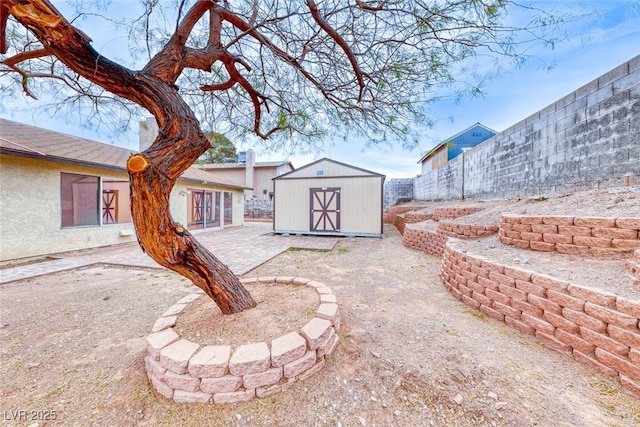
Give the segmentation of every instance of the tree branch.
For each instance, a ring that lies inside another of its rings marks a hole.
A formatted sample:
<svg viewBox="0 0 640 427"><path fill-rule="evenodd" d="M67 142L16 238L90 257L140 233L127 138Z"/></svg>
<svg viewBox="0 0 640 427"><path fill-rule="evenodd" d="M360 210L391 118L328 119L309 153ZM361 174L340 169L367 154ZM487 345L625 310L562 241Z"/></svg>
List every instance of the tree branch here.
<svg viewBox="0 0 640 427"><path fill-rule="evenodd" d="M202 17L206 11L212 9L214 4L209 0L198 0L187 12L181 23L177 26L176 30L164 48L154 56L144 68L143 72L153 76L159 80L170 85L174 85L177 79L183 71L187 63L187 55L186 42L194 26Z"/></svg>
<svg viewBox="0 0 640 427"><path fill-rule="evenodd" d="M353 52L346 42L324 19L319 12L317 6L313 0L306 0L307 4L310 10L311 14L315 21L341 48L347 57L352 67L359 85L359 89L358 102L361 101L363 92L365 87L365 83L363 78L363 74L360 68Z"/></svg>
<svg viewBox="0 0 640 427"><path fill-rule="evenodd" d="M9 8L8 3L0 2L0 54L6 54L7 50L6 35L6 30L9 14Z"/></svg>
<svg viewBox="0 0 640 427"><path fill-rule="evenodd" d="M13 68L14 65L26 60L44 57L52 55L48 50L44 49L36 49L33 50L21 52L13 56L2 61L2 63L8 66Z"/></svg>

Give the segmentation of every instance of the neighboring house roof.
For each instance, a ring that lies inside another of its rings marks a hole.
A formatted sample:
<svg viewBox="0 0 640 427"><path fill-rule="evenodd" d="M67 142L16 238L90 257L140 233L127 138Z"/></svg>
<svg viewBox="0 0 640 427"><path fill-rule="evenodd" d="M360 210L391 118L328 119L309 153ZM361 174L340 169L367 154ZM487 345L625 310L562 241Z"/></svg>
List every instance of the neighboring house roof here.
<svg viewBox="0 0 640 427"><path fill-rule="evenodd" d="M226 169L245 168L247 164L245 163L221 163L219 164L213 163L204 164L198 165L199 168L204 169ZM257 162L254 164L254 168L276 168L282 166L287 165L294 169L292 163L288 161L273 161L269 162Z"/></svg>
<svg viewBox="0 0 640 427"><path fill-rule="evenodd" d="M0 153L4 154L58 162L98 167L111 170L126 171L126 163L131 153L135 151L83 138L57 132L8 120L0 118ZM219 177L212 173L198 169L192 166L181 175L180 179L206 184L241 189L251 189L240 183Z"/></svg>
<svg viewBox="0 0 640 427"><path fill-rule="evenodd" d="M299 168L295 170L283 174L271 179L276 180L281 179L297 175L304 173L304 170L312 167L322 162L327 162L342 166L356 171L362 172L363 175L359 175L361 176L378 176L386 179L386 176L382 174L340 162L327 158L322 158ZM329 178L334 176L328 175L324 176L318 176L313 178ZM358 175L351 175L354 176L358 176Z"/></svg>
<svg viewBox="0 0 640 427"><path fill-rule="evenodd" d="M453 140L476 127L481 127L495 135L498 133L494 130L485 126L478 122L474 124L452 136L448 138L423 155L417 163L422 163L438 151L449 142Z"/></svg>

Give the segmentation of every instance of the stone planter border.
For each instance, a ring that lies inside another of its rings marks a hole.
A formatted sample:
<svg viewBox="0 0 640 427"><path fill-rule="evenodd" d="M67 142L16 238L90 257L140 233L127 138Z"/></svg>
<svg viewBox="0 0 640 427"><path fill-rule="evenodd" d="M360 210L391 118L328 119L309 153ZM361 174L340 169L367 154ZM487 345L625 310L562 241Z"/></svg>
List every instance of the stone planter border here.
<svg viewBox="0 0 640 427"><path fill-rule="evenodd" d="M173 328L179 315L187 305L203 295L202 291L185 296L167 310L153 325L152 332L147 338L145 367L152 386L160 395L179 403L201 403L230 404L268 396L290 388L295 382L304 380L322 369L339 342L340 316L336 297L324 283L303 278L283 277L261 277L241 280L242 283L273 283L294 284L313 287L319 295L319 303L315 316L298 331L293 331L275 339L269 343L261 342L233 347L226 345L209 345L203 346L180 337Z"/></svg>

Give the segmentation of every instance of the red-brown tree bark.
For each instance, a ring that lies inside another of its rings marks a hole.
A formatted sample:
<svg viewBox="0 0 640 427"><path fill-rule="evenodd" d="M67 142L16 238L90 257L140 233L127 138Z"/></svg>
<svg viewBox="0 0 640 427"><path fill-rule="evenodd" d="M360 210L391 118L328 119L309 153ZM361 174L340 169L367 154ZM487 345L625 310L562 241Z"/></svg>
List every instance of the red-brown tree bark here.
<svg viewBox="0 0 640 427"><path fill-rule="evenodd" d="M130 100L147 109L155 118L159 126L159 134L149 149L132 157L127 164L130 180L132 217L140 247L156 262L188 278L214 300L224 314L231 314L253 307L256 303L231 270L205 248L171 217L169 201L171 191L177 179L210 145L192 111L179 95L174 84L187 59L187 49L181 41L195 22L213 3L201 1L184 20L184 32L177 31L165 50L155 56L143 71L132 71L101 56L91 47L89 38L73 26L46 0L3 0L2 8L35 34L44 47L42 54L53 55L78 74L112 93Z"/></svg>

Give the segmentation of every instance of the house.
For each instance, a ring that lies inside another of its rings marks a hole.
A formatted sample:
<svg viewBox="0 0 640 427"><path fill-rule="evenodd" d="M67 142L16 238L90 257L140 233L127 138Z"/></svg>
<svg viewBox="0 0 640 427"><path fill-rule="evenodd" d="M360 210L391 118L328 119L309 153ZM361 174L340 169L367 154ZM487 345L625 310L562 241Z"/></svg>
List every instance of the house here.
<svg viewBox="0 0 640 427"><path fill-rule="evenodd" d="M418 161L422 166L422 175L440 167L460 154L467 149L475 146L497 134L497 132L483 125L478 122L464 130L442 142L428 152Z"/></svg>
<svg viewBox="0 0 640 427"><path fill-rule="evenodd" d="M245 191L246 199L271 200L274 194L273 185L273 178L294 170L292 163L288 161L256 162L254 151L250 149L245 152L238 153L238 163L204 164L196 166L205 171L212 172L231 180L244 183L248 187L253 189Z"/></svg>
<svg viewBox="0 0 640 427"><path fill-rule="evenodd" d="M276 234L300 234L383 237L383 189L385 176L380 174L325 158L323 158L300 168L274 178L274 212L273 229Z"/></svg>
<svg viewBox="0 0 640 427"><path fill-rule="evenodd" d="M111 245L136 240L129 209L129 186L126 162L132 151L123 148L7 120L0 119L0 234L1 238L0 261L40 256L52 253ZM220 178L213 174L191 167L178 180L172 191L170 202L172 214L176 221L193 230L199 230L244 224L243 191L248 188L242 184Z"/></svg>

